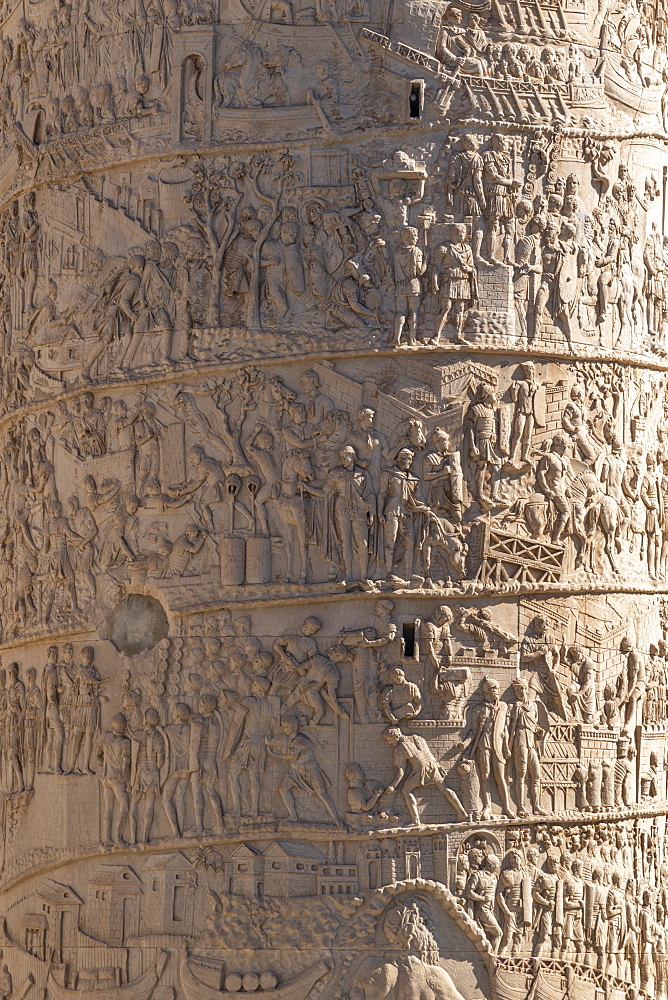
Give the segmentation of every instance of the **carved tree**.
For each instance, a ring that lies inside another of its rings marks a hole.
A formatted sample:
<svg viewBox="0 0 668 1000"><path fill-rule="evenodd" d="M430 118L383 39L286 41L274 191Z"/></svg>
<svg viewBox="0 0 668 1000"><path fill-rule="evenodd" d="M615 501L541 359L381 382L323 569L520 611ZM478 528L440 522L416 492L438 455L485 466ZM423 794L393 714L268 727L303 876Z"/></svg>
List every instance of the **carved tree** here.
<svg viewBox="0 0 668 1000"><path fill-rule="evenodd" d="M226 249L233 235L237 209L243 194L237 190L229 157L218 157L215 161L196 159L192 168L193 182L183 198L190 207L197 227L208 245L212 270L208 314L209 326L218 326L220 319L220 308L222 261Z"/></svg>

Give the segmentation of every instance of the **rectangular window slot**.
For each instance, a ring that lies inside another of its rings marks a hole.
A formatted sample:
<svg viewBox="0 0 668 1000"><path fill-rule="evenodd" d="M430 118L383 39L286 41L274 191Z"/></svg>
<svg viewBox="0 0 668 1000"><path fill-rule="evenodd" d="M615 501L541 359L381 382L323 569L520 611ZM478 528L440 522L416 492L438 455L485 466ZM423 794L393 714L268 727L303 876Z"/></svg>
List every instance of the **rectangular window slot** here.
<svg viewBox="0 0 668 1000"><path fill-rule="evenodd" d="M411 659L415 658L415 622L407 622L402 624L402 632L404 651L404 656Z"/></svg>
<svg viewBox="0 0 668 1000"><path fill-rule="evenodd" d="M419 120L422 116L424 101L424 80L415 80L411 82L409 96L409 119Z"/></svg>

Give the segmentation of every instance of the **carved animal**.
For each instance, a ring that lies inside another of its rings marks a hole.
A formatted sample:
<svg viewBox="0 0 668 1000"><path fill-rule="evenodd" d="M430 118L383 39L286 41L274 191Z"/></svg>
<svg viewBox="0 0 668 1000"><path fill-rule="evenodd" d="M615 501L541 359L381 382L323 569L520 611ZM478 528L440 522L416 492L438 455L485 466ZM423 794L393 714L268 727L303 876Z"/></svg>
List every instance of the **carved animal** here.
<svg viewBox="0 0 668 1000"><path fill-rule="evenodd" d="M584 514L584 523L586 540L578 557L582 565L593 573L599 570L596 545L599 531L603 538L603 548L613 572L619 572L618 554L622 551L620 532L622 517L619 505L613 497L604 494L599 491L592 500Z"/></svg>
<svg viewBox="0 0 668 1000"><path fill-rule="evenodd" d="M466 574L466 562L468 547L461 532L446 519L430 514L421 544L424 573L426 584L433 587L432 568L434 556L440 557L447 569L447 583L450 583L453 578L457 580L464 578Z"/></svg>

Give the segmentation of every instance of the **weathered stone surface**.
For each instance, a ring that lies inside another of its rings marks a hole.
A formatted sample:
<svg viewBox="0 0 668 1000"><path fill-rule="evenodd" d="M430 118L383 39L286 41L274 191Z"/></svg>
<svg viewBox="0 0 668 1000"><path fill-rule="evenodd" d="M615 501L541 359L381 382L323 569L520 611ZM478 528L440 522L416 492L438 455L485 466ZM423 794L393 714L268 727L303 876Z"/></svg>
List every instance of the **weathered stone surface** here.
<svg viewBox="0 0 668 1000"><path fill-rule="evenodd" d="M604 0L394 0L127 0L35 1L2 7L0 91L0 647L0 1000L230 1000L233 993L265 993L279 1000L625 1000L666 996L668 583L666 5Z"/></svg>

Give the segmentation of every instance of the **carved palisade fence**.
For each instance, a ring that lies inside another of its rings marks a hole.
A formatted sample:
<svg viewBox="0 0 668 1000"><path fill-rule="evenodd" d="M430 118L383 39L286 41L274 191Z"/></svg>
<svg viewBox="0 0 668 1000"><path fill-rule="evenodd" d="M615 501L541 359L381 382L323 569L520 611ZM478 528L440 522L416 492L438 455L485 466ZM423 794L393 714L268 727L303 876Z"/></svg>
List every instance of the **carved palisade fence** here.
<svg viewBox="0 0 668 1000"><path fill-rule="evenodd" d="M667 990L668 397L668 8L663 0L294 0L1 0L0 79L0 1000L225 1000L248 992L289 1000L660 1000Z"/></svg>

